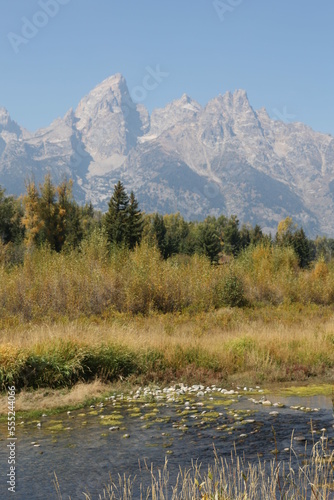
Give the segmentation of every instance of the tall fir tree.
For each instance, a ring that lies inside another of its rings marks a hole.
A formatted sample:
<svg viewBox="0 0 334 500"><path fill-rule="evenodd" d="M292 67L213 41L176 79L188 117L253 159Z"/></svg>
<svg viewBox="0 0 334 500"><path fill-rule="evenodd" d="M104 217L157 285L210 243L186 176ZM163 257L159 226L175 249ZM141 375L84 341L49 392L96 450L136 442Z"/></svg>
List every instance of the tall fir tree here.
<svg viewBox="0 0 334 500"><path fill-rule="evenodd" d="M239 252L241 248L241 240L239 230L239 221L235 215L232 215L228 220L227 224L223 230L222 236L223 242L223 252L229 255L236 256Z"/></svg>
<svg viewBox="0 0 334 500"><path fill-rule="evenodd" d="M56 250L60 251L65 243L66 243L67 248L73 248L78 246L83 236L83 232L80 208L73 198L72 192L73 182L70 178L70 180L64 179L56 189L58 201L57 226L56 243Z"/></svg>
<svg viewBox="0 0 334 500"><path fill-rule="evenodd" d="M138 244L140 243L142 235L144 223L142 213L138 207L138 203L132 190L131 192L127 212L128 215L126 225L126 242L129 248L132 249Z"/></svg>
<svg viewBox="0 0 334 500"><path fill-rule="evenodd" d="M57 244L57 225L59 213L58 207L56 201L56 189L51 180L50 174L46 174L43 185L40 185L39 210L40 216L43 222L43 226L41 232L43 242L47 242L52 249L56 249Z"/></svg>
<svg viewBox="0 0 334 500"><path fill-rule="evenodd" d="M167 246L166 241L166 237L167 229L164 220L163 216L157 213L155 213L152 222L152 231L157 245L163 258L166 259L168 256Z"/></svg>
<svg viewBox="0 0 334 500"><path fill-rule="evenodd" d="M209 219L199 224L198 231L197 252L205 255L210 258L210 262L218 262L219 255L221 251L221 241L217 230L214 224Z"/></svg>
<svg viewBox="0 0 334 500"><path fill-rule="evenodd" d="M5 196L5 190L0 187L0 242L6 244L10 242L20 243L22 241L24 233L24 229L21 223L21 221L23 214L22 207L20 201L16 199L12 196Z"/></svg>
<svg viewBox="0 0 334 500"><path fill-rule="evenodd" d="M127 237L128 233L127 226L129 198L121 181L119 181L114 187L114 191L108 205L108 210L105 217L105 225L108 241L118 245L127 243Z"/></svg>
<svg viewBox="0 0 334 500"><path fill-rule="evenodd" d="M302 227L294 233L292 241L292 245L298 257L299 261L299 265L303 268L308 267L312 259L311 245L305 234L305 233Z"/></svg>

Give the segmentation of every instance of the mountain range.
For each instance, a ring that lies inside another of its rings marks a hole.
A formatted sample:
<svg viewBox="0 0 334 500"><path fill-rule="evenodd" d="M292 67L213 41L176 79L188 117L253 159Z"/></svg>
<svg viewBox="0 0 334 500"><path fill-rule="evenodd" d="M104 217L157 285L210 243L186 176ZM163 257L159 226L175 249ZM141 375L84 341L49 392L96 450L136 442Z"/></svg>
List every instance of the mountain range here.
<svg viewBox="0 0 334 500"><path fill-rule="evenodd" d="M76 109L69 110L63 118L56 119L50 126L31 133L14 122L5 108L0 108L0 184L10 194L21 195L25 190L25 180L32 177L40 183L49 171L55 184L65 176L73 179L73 193L78 202L92 202L95 207L105 210L116 182L122 180L127 190L134 190L142 209L147 212L172 213L179 212L188 220L200 220L209 215L236 214L241 222L259 223L265 232L275 232L279 221L288 216L304 228L309 236L320 234L334 237L334 140L332 136L314 131L303 123L287 123L271 119L264 108L253 110L244 89L214 97L204 107L186 95L149 114L144 105L133 103L124 76L117 74L106 79L81 100Z"/></svg>

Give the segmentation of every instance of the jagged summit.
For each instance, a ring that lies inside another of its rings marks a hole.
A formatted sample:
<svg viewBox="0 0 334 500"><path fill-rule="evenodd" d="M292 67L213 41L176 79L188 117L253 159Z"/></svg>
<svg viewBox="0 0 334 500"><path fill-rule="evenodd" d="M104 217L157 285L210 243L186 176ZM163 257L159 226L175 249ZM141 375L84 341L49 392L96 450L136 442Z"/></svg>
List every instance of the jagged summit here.
<svg viewBox="0 0 334 500"><path fill-rule="evenodd" d="M91 201L98 207L105 209L115 182L121 178L128 189L134 189L143 209L147 211L172 212L180 211L188 219L199 219L209 215L238 214L240 221L258 223L266 230L274 232L280 220L290 214L310 235L323 234L334 236L334 140L332 136L318 133L301 123L288 123L270 118L264 107L256 111L251 107L246 91L239 89L214 97L203 107L186 94L149 114L144 104L133 103L125 78L119 73L104 80L83 97L75 110L69 110L63 118L58 118L48 127L29 135L14 122L5 108L0 108L0 184L10 193L21 194L24 190L24 178L33 174L37 182L41 182L46 172L51 172L56 183L65 174L74 180L74 193L78 201Z"/></svg>
<svg viewBox="0 0 334 500"><path fill-rule="evenodd" d="M106 159L110 156L110 152L120 155L127 154L132 147L137 143L137 137L143 135L147 125L147 118L140 106L135 104L132 100L124 77L119 73L106 79L81 100L75 112L75 117L77 121L76 126L77 130L81 132L86 149L92 156L102 160Z"/></svg>
<svg viewBox="0 0 334 500"><path fill-rule="evenodd" d="M16 122L12 120L9 113L5 107L0 107L0 132L4 131L15 134L18 137L22 135L22 130Z"/></svg>

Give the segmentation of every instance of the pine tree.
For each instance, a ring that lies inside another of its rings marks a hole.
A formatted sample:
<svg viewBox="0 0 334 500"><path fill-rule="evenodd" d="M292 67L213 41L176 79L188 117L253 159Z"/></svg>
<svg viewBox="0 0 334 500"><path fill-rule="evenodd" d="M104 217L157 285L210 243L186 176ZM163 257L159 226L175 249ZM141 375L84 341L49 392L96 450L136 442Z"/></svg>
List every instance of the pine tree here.
<svg viewBox="0 0 334 500"><path fill-rule="evenodd" d="M72 188L73 184L72 180L68 180L64 179L60 185L56 189L58 201L57 206L58 209L57 214L56 250L60 251L65 243L66 241L66 246L72 248L77 247L83 236L83 231L81 217L81 209L73 199L72 192Z"/></svg>
<svg viewBox="0 0 334 500"><path fill-rule="evenodd" d="M198 253L203 254L210 258L211 262L218 262L219 253L221 252L221 243L217 229L214 223L209 218L199 225L198 240L197 246L198 248Z"/></svg>
<svg viewBox="0 0 334 500"><path fill-rule="evenodd" d="M51 180L50 174L46 174L44 182L41 186L40 184L39 211L40 217L43 222L43 227L41 231L42 240L49 243L52 249L56 249L57 235L58 209L59 208L56 203L56 189Z"/></svg>
<svg viewBox="0 0 334 500"><path fill-rule="evenodd" d="M188 225L184 220L180 213L165 215L163 218L166 229L166 234L165 241L166 253L168 257L176 254L183 253L183 244L185 240L189 233L189 229Z"/></svg>
<svg viewBox="0 0 334 500"><path fill-rule="evenodd" d="M167 231L163 216L157 213L155 213L153 218L152 225L152 229L156 242L157 245L163 258L166 259L168 255L166 241L166 233Z"/></svg>
<svg viewBox="0 0 334 500"><path fill-rule="evenodd" d="M127 230L129 198L120 180L114 187L114 191L108 205L108 211L105 217L105 226L109 242L117 244L126 244L127 242L128 228Z"/></svg>
<svg viewBox="0 0 334 500"><path fill-rule="evenodd" d="M260 227L257 223L251 231L251 244L255 245L259 243L260 243L263 238L263 235L261 227Z"/></svg>
<svg viewBox="0 0 334 500"><path fill-rule="evenodd" d="M132 249L138 244L140 243L142 235L143 229L143 217L141 212L138 207L138 203L132 190L131 192L127 212L126 233L126 242L129 248Z"/></svg>
<svg viewBox="0 0 334 500"><path fill-rule="evenodd" d="M298 257L300 267L307 267L310 263L312 258L311 245L304 232L303 228L298 229L297 225L293 223L292 217L288 217L279 223L275 239L277 245L284 247L285 246L289 246L293 248L295 252Z"/></svg>
<svg viewBox="0 0 334 500"><path fill-rule="evenodd" d="M14 242L18 243L22 241L23 235L23 227L21 221L23 213L21 204L18 200L11 196L5 196L5 190L0 187L0 242L6 244L10 242Z"/></svg>
<svg viewBox="0 0 334 500"><path fill-rule="evenodd" d="M223 250L225 254L236 256L239 252L241 248L241 242L239 230L239 221L235 215L232 215L223 231Z"/></svg>
<svg viewBox="0 0 334 500"><path fill-rule="evenodd" d="M293 236L292 245L295 251L298 256L299 262L300 267L304 268L310 265L311 259L311 247L310 243L305 234L303 228L301 228L295 232Z"/></svg>

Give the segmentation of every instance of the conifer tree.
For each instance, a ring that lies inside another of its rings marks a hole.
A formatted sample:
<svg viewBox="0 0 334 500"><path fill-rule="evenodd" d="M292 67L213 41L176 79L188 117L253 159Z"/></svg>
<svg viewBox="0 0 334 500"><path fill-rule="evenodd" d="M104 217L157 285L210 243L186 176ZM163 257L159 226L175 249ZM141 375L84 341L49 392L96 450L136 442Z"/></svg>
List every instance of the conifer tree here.
<svg viewBox="0 0 334 500"><path fill-rule="evenodd" d="M165 243L166 253L167 257L184 252L184 243L189 233L189 226L184 220L184 219L179 212L178 213L165 215L163 218L166 229Z"/></svg>
<svg viewBox="0 0 334 500"><path fill-rule="evenodd" d="M167 231L163 216L157 213L155 213L153 218L152 225L152 229L156 242L157 245L163 258L166 259L168 255L166 241L166 233Z"/></svg>
<svg viewBox="0 0 334 500"><path fill-rule="evenodd" d="M56 249L57 235L57 225L59 212L59 208L56 203L56 189L51 180L50 174L46 174L44 182L40 187L40 194L38 207L41 220L43 221L43 227L41 231L42 237L43 242L48 242L52 249Z"/></svg>
<svg viewBox="0 0 334 500"><path fill-rule="evenodd" d="M77 247L83 236L83 231L81 221L81 216L80 209L76 202L73 200L72 191L73 181L64 179L56 189L58 201L57 206L57 223L56 240L55 242L57 251L60 251L66 241L67 247Z"/></svg>
<svg viewBox="0 0 334 500"><path fill-rule="evenodd" d="M114 187L114 191L108 205L108 211L105 217L105 225L108 241L117 244L126 244L128 232L127 225L128 214L129 198L121 181L119 181Z"/></svg>
<svg viewBox="0 0 334 500"><path fill-rule="evenodd" d="M310 243L305 234L303 228L301 228L295 232L293 236L292 245L295 251L298 256L299 262L300 267L304 268L309 266L312 258L311 251L311 247Z"/></svg>
<svg viewBox="0 0 334 500"><path fill-rule="evenodd" d="M297 225L293 223L292 217L288 217L279 223L275 239L277 245L282 246L289 246L293 248L297 255L299 260L299 264L301 268L307 267L310 263L312 258L311 251L311 245L304 232L303 228L298 229Z"/></svg>
<svg viewBox="0 0 334 500"><path fill-rule="evenodd" d="M255 245L259 243L263 238L263 235L261 227L260 227L257 223L251 231L251 244Z"/></svg>
<svg viewBox="0 0 334 500"><path fill-rule="evenodd" d="M235 215L232 215L228 221L223 231L223 250L225 254L236 256L239 252L241 248L241 240L239 230L239 221Z"/></svg>
<svg viewBox="0 0 334 500"><path fill-rule="evenodd" d="M219 253L221 252L221 241L217 230L213 221L209 218L199 225L198 238L197 249L198 247L198 253L203 254L210 258L211 262L218 262Z"/></svg>
<svg viewBox="0 0 334 500"><path fill-rule="evenodd" d="M10 242L14 242L18 243L22 241L23 235L23 227L21 223L22 214L22 207L19 201L13 197L5 195L5 190L0 187L0 242L6 244Z"/></svg>
<svg viewBox="0 0 334 500"><path fill-rule="evenodd" d="M138 203L132 190L131 192L127 211L127 215L128 213L126 224L126 242L129 248L132 249L138 244L140 243L142 235L143 229L143 220L142 213L138 207Z"/></svg>

